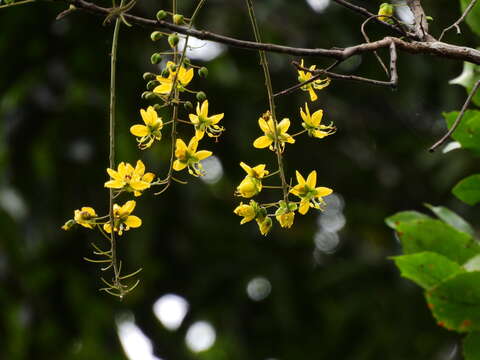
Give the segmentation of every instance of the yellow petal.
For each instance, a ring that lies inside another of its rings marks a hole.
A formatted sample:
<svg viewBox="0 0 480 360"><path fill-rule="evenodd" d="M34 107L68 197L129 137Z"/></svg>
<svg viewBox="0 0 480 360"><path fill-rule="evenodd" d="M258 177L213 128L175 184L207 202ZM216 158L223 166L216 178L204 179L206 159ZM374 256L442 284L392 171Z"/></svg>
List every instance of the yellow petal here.
<svg viewBox="0 0 480 360"><path fill-rule="evenodd" d="M300 106L300 114L303 121L307 123L309 122L309 119L307 115ZM308 112L308 108L306 103L305 102L306 107L306 111Z"/></svg>
<svg viewBox="0 0 480 360"><path fill-rule="evenodd" d="M305 186L305 180L301 174L297 171L296 172L296 177L298 184L303 186L304 184Z"/></svg>
<svg viewBox="0 0 480 360"><path fill-rule="evenodd" d="M147 119L146 124L151 126L155 124L157 121L158 117L157 113L152 106L149 106L147 109Z"/></svg>
<svg viewBox="0 0 480 360"><path fill-rule="evenodd" d="M200 115L206 118L208 117L208 111L209 105L208 100L204 100L204 101L201 106L200 113Z"/></svg>
<svg viewBox="0 0 480 360"><path fill-rule="evenodd" d="M188 151L193 154L195 153L198 146L198 140L194 135L189 142L188 147Z"/></svg>
<svg viewBox="0 0 480 360"><path fill-rule="evenodd" d="M252 168L243 162L241 162L240 165L242 168L248 175L253 176L254 176Z"/></svg>
<svg viewBox="0 0 480 360"><path fill-rule="evenodd" d="M311 122L313 126L319 126L323 117L323 110L316 110L318 111L314 112L311 118L312 120Z"/></svg>
<svg viewBox="0 0 480 360"><path fill-rule="evenodd" d="M189 118L192 123L196 125L197 124L199 123L199 119L197 115L193 114L189 114Z"/></svg>
<svg viewBox="0 0 480 360"><path fill-rule="evenodd" d="M194 75L194 73L193 68L191 68L187 71L186 72L184 67L180 68L179 79L184 86L188 85L189 83L192 79Z"/></svg>
<svg viewBox="0 0 480 360"><path fill-rule="evenodd" d="M264 133L268 133L271 132L271 131L266 121L261 117L258 121L259 126Z"/></svg>
<svg viewBox="0 0 480 360"><path fill-rule="evenodd" d="M266 165L265 164L261 164L256 166L253 168L254 175L251 175L259 178L263 178L266 174L267 176L269 172L265 170Z"/></svg>
<svg viewBox="0 0 480 360"><path fill-rule="evenodd" d="M317 100L318 98L318 97L313 89L313 87L309 87L308 92L309 90L310 99L312 102Z"/></svg>
<svg viewBox="0 0 480 360"><path fill-rule="evenodd" d="M224 113L220 113L222 114L212 115L213 116L209 117L209 121L210 120L212 124L216 124L221 120L223 119L224 115Z"/></svg>
<svg viewBox="0 0 480 360"><path fill-rule="evenodd" d="M98 215L96 214L95 210L91 207L82 207L81 210L82 212L86 212L90 214L90 215L94 217Z"/></svg>
<svg viewBox="0 0 480 360"><path fill-rule="evenodd" d="M294 194L296 196L300 196L300 192L303 192L304 186L305 185L295 185L290 191L290 193Z"/></svg>
<svg viewBox="0 0 480 360"><path fill-rule="evenodd" d="M105 223L103 226L105 232L110 233L111 233L111 227L110 223Z"/></svg>
<svg viewBox="0 0 480 360"><path fill-rule="evenodd" d="M195 157L199 160L202 160L212 155L212 152L210 151L202 150L195 153Z"/></svg>
<svg viewBox="0 0 480 360"><path fill-rule="evenodd" d="M173 169L177 171L180 171L184 169L187 165L188 164L178 161L180 160L175 160L173 164Z"/></svg>
<svg viewBox="0 0 480 360"><path fill-rule="evenodd" d="M155 174L150 172L145 174L144 174L142 178L142 181L144 181L148 183L151 183L154 179L155 178Z"/></svg>
<svg viewBox="0 0 480 360"><path fill-rule="evenodd" d="M135 181L131 181L129 184L131 188L138 191L142 191L149 188L150 186L150 184L146 182L142 181L134 180Z"/></svg>
<svg viewBox="0 0 480 360"><path fill-rule="evenodd" d="M136 202L133 200L128 200L121 208L121 210L122 212L130 214L134 209L136 205Z"/></svg>
<svg viewBox="0 0 480 360"><path fill-rule="evenodd" d="M125 224L131 228L137 228L141 226L142 224L142 222L140 218L136 216L128 216L128 217L125 222Z"/></svg>
<svg viewBox="0 0 480 360"><path fill-rule="evenodd" d="M153 89L153 92L161 94L169 94L171 91L172 87L172 83L170 82L165 82L157 86ZM165 78L164 80L166 80Z"/></svg>
<svg viewBox="0 0 480 360"><path fill-rule="evenodd" d="M107 172L109 176L113 179L122 179L122 178L115 170L108 168L107 167Z"/></svg>
<svg viewBox="0 0 480 360"><path fill-rule="evenodd" d="M325 187L319 187L315 189L316 191L316 195L317 197L321 197L330 195L333 191L332 189Z"/></svg>
<svg viewBox="0 0 480 360"><path fill-rule="evenodd" d="M315 170L308 175L306 182L307 186L311 189L314 189L316 185L317 178L317 174Z"/></svg>
<svg viewBox="0 0 480 360"><path fill-rule="evenodd" d="M125 184L125 182L120 180L112 180L105 182L104 187L118 189L123 188Z"/></svg>
<svg viewBox="0 0 480 360"><path fill-rule="evenodd" d="M266 136L261 136L254 141L253 146L256 148L265 148L271 145L273 141L269 138Z"/></svg>
<svg viewBox="0 0 480 360"><path fill-rule="evenodd" d="M145 167L144 163L140 160L138 160L136 164L136 166L134 172L135 175L140 177L143 176L143 175L145 171Z"/></svg>
<svg viewBox="0 0 480 360"><path fill-rule="evenodd" d="M290 120L288 118L284 118L278 125L279 131L282 135L282 133L286 133L290 125Z"/></svg>
<svg viewBox="0 0 480 360"><path fill-rule="evenodd" d="M204 136L205 131L197 129L196 128L195 137L199 140L201 140Z"/></svg>
<svg viewBox="0 0 480 360"><path fill-rule="evenodd" d="M300 204L299 211L300 214L305 215L308 211L310 207L309 201L303 200L302 200Z"/></svg>
<svg viewBox="0 0 480 360"><path fill-rule="evenodd" d="M130 127L130 132L135 136L140 137L147 136L149 133L149 131L147 127L143 125L134 125Z"/></svg>

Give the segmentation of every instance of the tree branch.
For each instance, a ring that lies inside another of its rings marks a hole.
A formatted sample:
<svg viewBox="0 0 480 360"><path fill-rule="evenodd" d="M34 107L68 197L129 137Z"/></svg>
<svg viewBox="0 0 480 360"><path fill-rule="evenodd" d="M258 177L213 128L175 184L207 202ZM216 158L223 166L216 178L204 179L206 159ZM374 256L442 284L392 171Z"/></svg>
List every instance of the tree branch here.
<svg viewBox="0 0 480 360"><path fill-rule="evenodd" d="M470 4L467 7L460 18L451 25L443 30L439 38L439 41L441 41L445 33L450 30L454 28L456 29L458 35L459 33L460 35L461 31L459 25L462 21L463 22L466 17L472 9L476 3L478 1L476 0L471 0Z"/></svg>
<svg viewBox="0 0 480 360"><path fill-rule="evenodd" d="M123 14L130 24L136 25L152 29L166 29L177 32L181 34L190 35L203 40L208 40L224 44L230 46L250 50L261 50L297 56L317 56L339 60L344 60L354 55L370 52L382 48L389 47L392 41L395 42L397 50L401 50L413 54L424 54L470 62L476 64L480 64L480 51L471 48L453 45L437 41L429 42L423 42L415 41L409 42L393 37L389 37L370 43L365 43L345 48L333 48L329 49L317 48L300 48L264 43L259 43L237 39L202 30L190 29L186 27L173 24L166 21L159 21L140 17L128 14ZM68 2L74 5L79 9L98 16L107 16L110 10L96 5L83 0L72 0ZM55 0L64 2L66 0Z"/></svg>

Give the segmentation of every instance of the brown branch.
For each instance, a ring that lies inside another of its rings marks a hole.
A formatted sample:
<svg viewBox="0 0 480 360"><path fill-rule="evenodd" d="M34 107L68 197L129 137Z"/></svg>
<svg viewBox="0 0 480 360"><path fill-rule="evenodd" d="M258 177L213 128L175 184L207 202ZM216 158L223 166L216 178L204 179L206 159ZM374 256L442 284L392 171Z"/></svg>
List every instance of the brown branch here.
<svg viewBox="0 0 480 360"><path fill-rule="evenodd" d="M428 32L428 24L425 13L421 4L421 0L407 0L407 4L414 16L414 31L417 38L422 41L436 41Z"/></svg>
<svg viewBox="0 0 480 360"><path fill-rule="evenodd" d="M344 60L354 55L370 52L382 48L389 47L391 42L394 41L397 49L413 54L426 54L444 58L454 59L469 62L480 65L480 51L471 48L453 45L437 41L431 42L421 42L415 41L409 42L393 37L389 37L370 43L365 43L345 48L334 48L330 49L316 48L301 48L278 45L266 43L259 43L237 39L202 30L190 29L186 27L173 24L166 21L159 21L140 17L128 14L124 14L124 18L131 24L153 29L166 29L177 32L181 34L190 35L203 40L208 40L224 44L230 46L250 50L261 50L297 56L318 56L340 60ZM83 0L71 0L70 3L74 5L79 9L103 17L108 15L111 10L96 5ZM67 0L55 0L64 2Z"/></svg>
<svg viewBox="0 0 480 360"><path fill-rule="evenodd" d="M477 91L480 85L480 80L477 80L472 90L468 96L464 104L463 105L461 110L453 124L447 133L439 140L433 145L429 148L429 152L433 152L447 140L453 133L456 130L462 119L466 110L470 104L473 97Z"/></svg>
<svg viewBox="0 0 480 360"><path fill-rule="evenodd" d="M439 41L441 41L446 32L454 28L456 29L457 33L458 34L462 33L459 26L461 22L463 22L466 17L472 9L476 3L478 1L476 0L471 0L470 4L467 7L459 19L449 26L443 30L439 38Z"/></svg>

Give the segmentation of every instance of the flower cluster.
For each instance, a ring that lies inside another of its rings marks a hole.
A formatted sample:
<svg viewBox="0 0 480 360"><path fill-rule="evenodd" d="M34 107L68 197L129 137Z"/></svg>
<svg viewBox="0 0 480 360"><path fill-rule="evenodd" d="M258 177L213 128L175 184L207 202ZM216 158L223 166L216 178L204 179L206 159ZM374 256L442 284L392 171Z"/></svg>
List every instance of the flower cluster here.
<svg viewBox="0 0 480 360"><path fill-rule="evenodd" d="M152 172L147 172L145 164L140 159L133 165L125 161L119 162L115 169L112 163L106 170L109 178L103 185L109 189L109 210L105 216L99 216L94 208L87 206L74 210L73 218L68 220L61 229L68 230L77 225L101 232L109 241L111 250L102 250L94 244L94 255L103 258L88 261L108 264L101 270L114 269L114 280L105 291L121 296L126 292L120 280L132 275L121 276L114 249L115 234L120 236L131 229L139 228L143 221L133 213L137 204L135 200L127 200L122 204L115 203L114 199L122 195L138 197L153 187L161 187L159 194L168 188L173 181L186 183L174 177L174 173L187 169L188 173L196 177L205 175L201 162L213 154L209 150L198 150L199 142L206 136L217 140L225 129L219 124L225 114L209 114L209 102L205 93L190 88L194 81L196 68L199 77L207 78L208 72L207 68L193 65L183 52L178 50L179 35L175 33L169 34L155 31L150 35L151 41L157 41L166 35L168 50L151 55L151 63L159 65L160 70L159 74L148 72L143 75L146 85L146 89L141 98L153 102L145 108L140 108L140 121L131 125L128 132L135 137L139 150L149 149L162 140L162 132L170 130L170 163L166 164L165 177L158 177ZM172 14L172 19L178 26L193 21L193 17L188 20L179 14ZM166 11L160 10L156 15L159 21L168 15ZM193 94L196 98L197 103L195 110L189 98ZM161 68L163 56L172 57ZM180 131L181 124L186 124L189 131ZM187 47L188 38L184 38L184 46ZM110 124L114 129L114 121Z"/></svg>
<svg viewBox="0 0 480 360"><path fill-rule="evenodd" d="M267 235L273 225L273 216L282 228L289 228L293 225L296 211L303 216L312 208L323 211L327 205L323 199L334 191L327 187L317 187L317 174L315 170L311 171L306 179L296 170L297 185L290 186L285 179L284 167L282 158L286 144L294 144L296 136L305 133L314 138L322 139L336 132L336 127L331 123L327 125L322 123L323 115L323 110L318 110L311 113L308 105L306 102L304 108L300 107L300 114L302 130L292 135L288 133L291 123L290 119L285 118L278 122L270 110L266 112L258 119L258 125L263 134L253 141L253 146L259 149L268 148L277 154L278 170L270 173L264 163L251 167L241 161L240 165L246 173L245 177L236 188L235 195L245 198L251 198L258 195L264 188L281 189L283 193L283 199L272 203L260 203L252 199L248 204L241 203L234 209L234 213L242 218L240 225L255 220L262 235ZM301 83L308 82L299 88L310 93L310 101L316 101L318 97L315 90L320 90L330 85L330 79L312 80L312 72L298 70L298 78ZM269 186L264 185L263 181L278 173L282 185ZM315 71L315 65L311 65L309 71ZM290 195L294 195L297 199L290 199ZM303 59L300 65L303 69Z"/></svg>

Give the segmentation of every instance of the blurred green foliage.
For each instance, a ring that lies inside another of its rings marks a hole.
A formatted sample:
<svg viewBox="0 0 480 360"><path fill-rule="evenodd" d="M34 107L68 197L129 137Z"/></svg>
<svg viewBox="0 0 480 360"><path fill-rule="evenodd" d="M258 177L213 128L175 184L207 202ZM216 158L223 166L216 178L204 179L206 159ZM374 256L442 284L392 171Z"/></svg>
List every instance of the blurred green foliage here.
<svg viewBox="0 0 480 360"><path fill-rule="evenodd" d="M122 302L98 292L100 270L81 258L91 255L90 241L100 241L95 234L84 231L62 232L59 227L81 206L90 205L105 213L108 195L102 184L107 180L109 56L112 26L102 27L102 19L78 11L56 22L54 17L66 8L62 3L42 3L0 10L0 203L0 308L0 359L125 359L115 324L133 313L136 324L152 342L154 354L163 359L281 359L460 359L457 336L434 324L420 289L400 278L395 266L385 257L400 254L400 245L381 219L394 212L418 207L423 201L444 204L474 224L480 223L478 213L451 196L450 189L460 179L478 170L478 161L467 152L429 153L425 149L446 130L439 114L459 108L464 99L464 90L447 83L462 71L461 63L436 58L399 54L400 85L398 91L339 81L320 93L318 106L324 109L326 122L334 121L339 131L327 141L304 138L285 152L287 172L293 178L295 168L304 173L317 169L320 184L335 189L336 197L330 197L329 208L320 218L313 214L298 218L289 231L275 230L266 238L260 237L254 224L238 225L239 219L232 212L238 201L232 195L243 174L238 162L275 164L270 153L252 148L252 142L259 134L257 119L268 107L257 53L232 48L208 63L209 79L194 80L194 87L204 89L217 112L225 112L224 126L228 129L219 142L208 148L220 158L224 175L212 185L192 178L187 186L174 186L161 197L143 196L137 210L145 225L122 236L119 250L127 270L143 267L140 286ZM305 1L267 0L255 4L264 41L302 47L348 46L364 41L359 30L362 18L333 3L317 14ZM161 174L167 167L169 142L163 141L151 151L140 153L127 129L139 120L139 108L148 106L139 96L144 90L143 72L159 70L149 62L152 53L158 51L158 43L151 42L149 29L122 27L120 35L118 71L118 160L133 162L141 156L148 169ZM199 15L198 28L252 40L243 1L211 1ZM178 330L168 331L151 311L156 300L169 292L183 296L191 306ZM185 336L191 324L201 319L210 322L217 332L216 342L209 350L196 354L185 347ZM435 35L461 15L457 1L425 1L426 12L435 19L430 28ZM271 53L273 86L277 92L296 83L296 72L289 62L298 58ZM381 69L373 56L365 54L341 65L340 71L381 79ZM277 100L279 115L300 123L299 108L307 99L301 91ZM267 279L272 289L262 301L253 301L245 288L258 275ZM141 1L132 13L153 18L159 8L169 9L169 1ZM468 28L464 27L461 37L450 31L444 40L471 46L479 44ZM372 40L388 34L382 27L371 24L367 29ZM179 1L181 13L191 14L192 2ZM306 64L328 65L328 60L309 57ZM370 1L363 4L375 12L380 2Z"/></svg>

